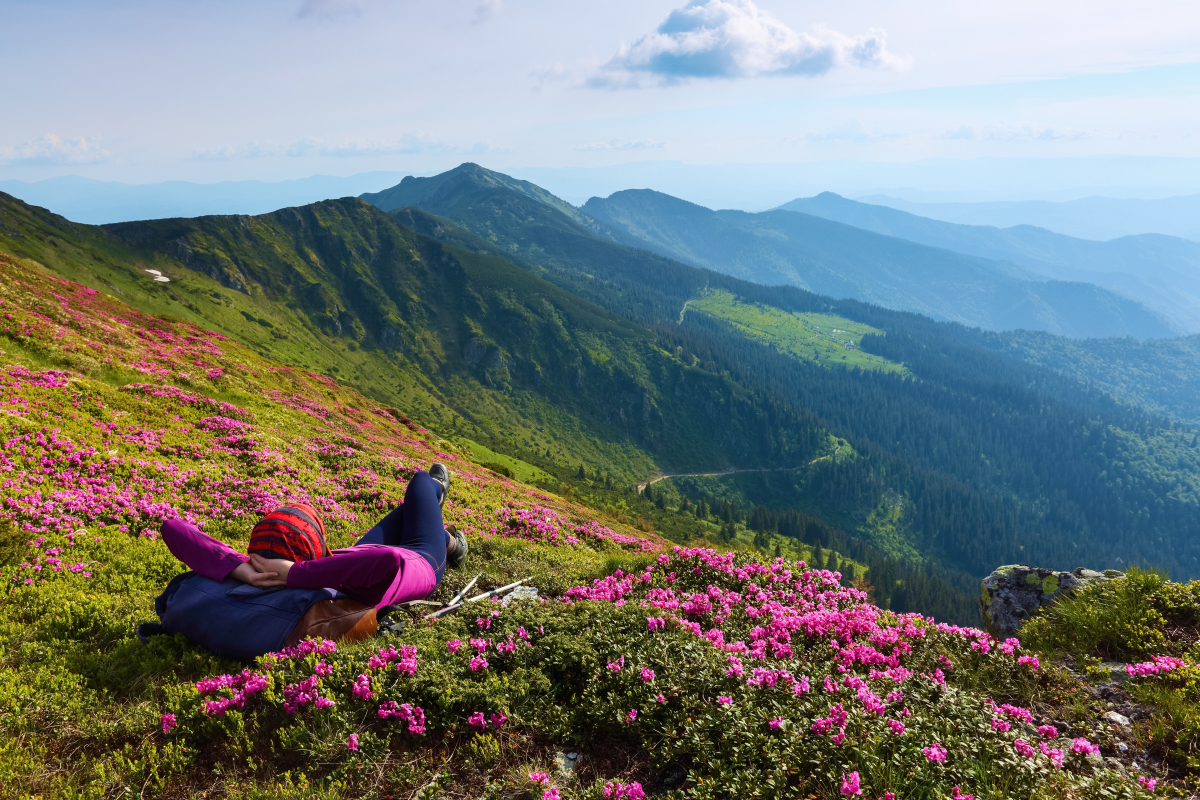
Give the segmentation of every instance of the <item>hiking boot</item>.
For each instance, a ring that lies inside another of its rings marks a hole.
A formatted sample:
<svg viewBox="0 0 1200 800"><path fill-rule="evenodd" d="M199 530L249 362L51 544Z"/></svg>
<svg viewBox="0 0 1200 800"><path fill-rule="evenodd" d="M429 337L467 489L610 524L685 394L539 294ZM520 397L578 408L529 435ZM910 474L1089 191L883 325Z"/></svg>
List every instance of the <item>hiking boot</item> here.
<svg viewBox="0 0 1200 800"><path fill-rule="evenodd" d="M443 505L448 495L451 480L449 471L445 465L439 462L432 464L427 473L442 487L442 492L439 501L439 505Z"/></svg>
<svg viewBox="0 0 1200 800"><path fill-rule="evenodd" d="M461 567L465 562L468 550L467 540L464 533L457 529L456 526L452 525L447 529L447 533L454 538L456 544L456 548L453 554L448 557L448 565L452 568L457 569Z"/></svg>

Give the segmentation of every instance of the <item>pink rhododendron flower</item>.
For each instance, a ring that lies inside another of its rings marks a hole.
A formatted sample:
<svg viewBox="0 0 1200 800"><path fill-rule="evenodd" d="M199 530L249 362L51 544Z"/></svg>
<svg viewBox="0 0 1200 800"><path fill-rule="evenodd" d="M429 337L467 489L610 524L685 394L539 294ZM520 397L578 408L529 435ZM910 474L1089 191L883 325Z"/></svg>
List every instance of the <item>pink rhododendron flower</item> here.
<svg viewBox="0 0 1200 800"><path fill-rule="evenodd" d="M629 711L626 716L626 724L630 724L635 721L638 715L637 709L636 708Z"/></svg>
<svg viewBox="0 0 1200 800"><path fill-rule="evenodd" d="M936 742L929 747L923 748L923 752L929 762L945 763L948 752L941 744Z"/></svg>
<svg viewBox="0 0 1200 800"><path fill-rule="evenodd" d="M1099 752L1099 746L1090 742L1087 738L1080 737L1073 740L1070 750L1072 752L1084 755L1091 755Z"/></svg>
<svg viewBox="0 0 1200 800"><path fill-rule="evenodd" d="M450 653L455 654L457 653L463 644L461 640L456 638L447 642L447 647Z"/></svg>
<svg viewBox="0 0 1200 800"><path fill-rule="evenodd" d="M889 728L894 735L903 735L907 727L901 722L899 720L889 719L887 724Z"/></svg>
<svg viewBox="0 0 1200 800"><path fill-rule="evenodd" d="M163 714L161 717L161 726L164 734L168 734L177 724L176 716L173 714Z"/></svg>
<svg viewBox="0 0 1200 800"><path fill-rule="evenodd" d="M1052 725L1042 725L1037 728L1037 733L1041 736L1047 738L1057 738L1058 734L1058 731L1056 727Z"/></svg>
<svg viewBox="0 0 1200 800"><path fill-rule="evenodd" d="M951 800L975 800L973 795L962 793L960 787L956 785L952 790L952 796ZM1014 639L1009 641L1015 641Z"/></svg>
<svg viewBox="0 0 1200 800"><path fill-rule="evenodd" d="M1151 792L1155 791L1157 780L1153 778L1148 778L1144 776L1139 776L1138 780L1145 789Z"/></svg>
<svg viewBox="0 0 1200 800"><path fill-rule="evenodd" d="M608 662L607 667L609 671L614 673L618 672L623 668L625 660L625 656L622 655L618 660Z"/></svg>
<svg viewBox="0 0 1200 800"><path fill-rule="evenodd" d="M771 730L776 731L780 730L781 726L783 722L783 719L777 717L769 720L768 724Z"/></svg>
<svg viewBox="0 0 1200 800"><path fill-rule="evenodd" d="M486 730L487 724L484 713L482 712L473 712L468 718L468 724L479 729L481 731Z"/></svg>
<svg viewBox="0 0 1200 800"><path fill-rule="evenodd" d="M1013 744L1014 747L1020 755L1026 758L1031 758L1036 755L1037 751L1028 743L1021 739L1016 739Z"/></svg>
<svg viewBox="0 0 1200 800"><path fill-rule="evenodd" d="M532 783L537 784L545 785L549 783L550 777L548 773L544 771L536 771L529 774L529 779Z"/></svg>
<svg viewBox="0 0 1200 800"><path fill-rule="evenodd" d="M504 726L507 720L506 715L501 712L493 712L488 717L490 725L495 729L499 730Z"/></svg>
<svg viewBox="0 0 1200 800"><path fill-rule="evenodd" d="M1039 669L1040 665L1039 659L1035 656L1020 656L1018 659L1018 665L1027 666L1034 670Z"/></svg>
<svg viewBox="0 0 1200 800"><path fill-rule="evenodd" d="M350 734L350 735L346 743L346 745L349 750L357 752L359 749L359 740L357 734Z"/></svg>
<svg viewBox="0 0 1200 800"><path fill-rule="evenodd" d="M641 676L643 683L649 683L656 679L656 673L651 669L647 668L643 668L641 671Z"/></svg>
<svg viewBox="0 0 1200 800"><path fill-rule="evenodd" d="M666 697L662 693L658 693L656 697L656 702L661 703L666 703Z"/></svg>
<svg viewBox="0 0 1200 800"><path fill-rule="evenodd" d="M469 665L470 670L474 672L487 669L489 665L487 659L481 656L476 656L471 658Z"/></svg>
<svg viewBox="0 0 1200 800"><path fill-rule="evenodd" d="M840 793L845 796L855 796L863 794L860 784L860 777L859 772L855 771L847 775L843 772L843 779L840 790Z"/></svg>
<svg viewBox="0 0 1200 800"><path fill-rule="evenodd" d="M551 787L543 792L542 800L562 800L560 793L556 787Z"/></svg>
<svg viewBox="0 0 1200 800"><path fill-rule="evenodd" d="M732 704L733 700L731 696L717 696L717 703L723 705L728 705Z"/></svg>

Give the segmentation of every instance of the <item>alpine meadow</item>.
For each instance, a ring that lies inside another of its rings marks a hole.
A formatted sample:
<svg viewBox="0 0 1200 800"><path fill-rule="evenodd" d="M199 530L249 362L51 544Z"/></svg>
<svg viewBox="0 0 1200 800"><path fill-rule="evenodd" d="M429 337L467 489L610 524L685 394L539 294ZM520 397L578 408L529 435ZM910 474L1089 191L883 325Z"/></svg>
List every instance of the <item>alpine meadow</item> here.
<svg viewBox="0 0 1200 800"><path fill-rule="evenodd" d="M940 0L854 4L784 0L614 0L603 7L522 0L271 0L250 5L0 1L0 67L10 79L0 140L0 800L1200 800L1200 197L1198 9L1183 0L1014 3L988 10Z"/></svg>

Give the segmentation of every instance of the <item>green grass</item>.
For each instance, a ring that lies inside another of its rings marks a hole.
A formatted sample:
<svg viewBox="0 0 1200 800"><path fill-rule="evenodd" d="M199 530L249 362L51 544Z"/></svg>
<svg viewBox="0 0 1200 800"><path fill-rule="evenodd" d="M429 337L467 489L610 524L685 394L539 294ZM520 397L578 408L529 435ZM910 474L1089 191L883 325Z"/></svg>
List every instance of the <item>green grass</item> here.
<svg viewBox="0 0 1200 800"><path fill-rule="evenodd" d="M494 465L499 465L507 469L513 478L527 484L550 484L556 480L553 476L541 469L524 461L494 451L470 439L461 438L457 441L466 447L470 452L472 460L490 468Z"/></svg>
<svg viewBox="0 0 1200 800"><path fill-rule="evenodd" d="M743 303L731 293L720 290L712 290L689 302L687 311L698 311L728 321L749 338L770 344L782 352L829 367L839 367L897 373L906 377L911 375L904 366L860 350L862 336L882 333L878 329L837 316L815 313L790 313L768 306ZM847 349L845 342L852 342L852 349Z"/></svg>

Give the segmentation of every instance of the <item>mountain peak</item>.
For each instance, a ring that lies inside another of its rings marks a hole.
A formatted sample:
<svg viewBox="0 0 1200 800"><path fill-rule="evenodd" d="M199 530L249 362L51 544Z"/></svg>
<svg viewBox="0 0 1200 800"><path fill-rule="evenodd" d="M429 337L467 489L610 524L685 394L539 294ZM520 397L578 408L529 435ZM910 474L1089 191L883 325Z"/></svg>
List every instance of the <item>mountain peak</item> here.
<svg viewBox="0 0 1200 800"><path fill-rule="evenodd" d="M572 205L530 182L516 179L472 162L465 162L457 167L432 177L407 176L398 185L376 193L363 193L360 198L386 211L412 206L427 208L434 205L443 205L455 198L477 194L481 190L507 189L551 207L578 222L583 220L581 213Z"/></svg>

